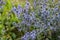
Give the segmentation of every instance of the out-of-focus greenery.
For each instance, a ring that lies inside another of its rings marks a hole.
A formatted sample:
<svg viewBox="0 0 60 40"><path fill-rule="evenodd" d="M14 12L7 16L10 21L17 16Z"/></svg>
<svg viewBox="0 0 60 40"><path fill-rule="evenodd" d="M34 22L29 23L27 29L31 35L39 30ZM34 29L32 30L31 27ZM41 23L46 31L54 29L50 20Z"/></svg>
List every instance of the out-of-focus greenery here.
<svg viewBox="0 0 60 40"><path fill-rule="evenodd" d="M4 8L0 8L0 40L20 40L20 39L25 33L23 28L23 31L18 31L18 29L14 26L11 24L14 22L18 23L22 21L22 18L21 20L17 18L15 14L11 11L14 6L17 7L19 5L21 5L24 9L25 3L26 5L26 0L4 0L2 1L6 3L2 5L3 7ZM59 35L60 37L60 30L54 31L53 31L48 28L48 29L42 32L38 35L37 34L36 40L57 40L58 39L57 35ZM49 4L51 4L49 7L53 8L55 4L59 3L58 2L58 0L55 0L53 4L51 1L53 0L48 0L50 1L46 3ZM33 0L29 0L29 1L31 5L31 9L29 9L33 11L39 10L37 8L40 6L37 6L37 7L36 10L34 10L33 5ZM29 31L35 30L37 28L32 27L34 26L32 24ZM37 14L36 15L36 16L39 21L38 17L39 18ZM45 32L46 34L47 35L44 34ZM22 27L24 26L23 24ZM36 13L37 13L38 12L36 12ZM52 12L51 13L52 15Z"/></svg>

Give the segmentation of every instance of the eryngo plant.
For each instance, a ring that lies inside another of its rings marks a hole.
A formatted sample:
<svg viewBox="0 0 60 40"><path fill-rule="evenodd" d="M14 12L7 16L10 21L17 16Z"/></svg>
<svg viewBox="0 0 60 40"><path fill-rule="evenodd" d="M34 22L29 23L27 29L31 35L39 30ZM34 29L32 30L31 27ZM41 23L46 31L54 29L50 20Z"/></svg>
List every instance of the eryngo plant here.
<svg viewBox="0 0 60 40"><path fill-rule="evenodd" d="M12 10L19 19L21 13L22 13L23 10L21 6L19 4L17 8L15 7L12 8Z"/></svg>
<svg viewBox="0 0 60 40"><path fill-rule="evenodd" d="M42 8L39 10L39 8L38 8L34 11L35 13L34 14L35 16L34 18L35 18L35 21L33 25L35 27L36 26L36 27L39 27L39 30L40 28L45 29L46 28L46 31L47 29L53 30L53 31L57 31L56 29L57 29L58 26L60 26L58 24L59 17L57 17L59 15L59 12L57 12L57 9L59 11L59 8L58 7L55 9L55 7L53 8L53 11L50 11L51 9L50 10L47 4L44 3L42 3ZM40 16L39 17L36 17L36 14L40 14ZM40 11L39 13L37 11ZM53 12L52 14L51 12ZM31 19L34 20L34 19ZM35 6L35 4L34 5ZM40 6L38 5L38 6ZM37 6L36 6L37 7ZM55 10L55 11L54 10ZM32 14L33 15L33 14ZM33 18L33 17L32 17ZM39 19L39 20L38 19ZM26 21L27 21L27 20ZM38 20L38 21L37 20ZM41 31L41 30L40 30ZM43 31L44 31L44 30ZM38 33L39 33L39 32Z"/></svg>
<svg viewBox="0 0 60 40"><path fill-rule="evenodd" d="M35 40L36 36L36 30L31 31L33 32L28 32L20 39L23 40L27 40L32 39L30 40Z"/></svg>
<svg viewBox="0 0 60 40"><path fill-rule="evenodd" d="M14 6L12 7L11 13L8 12L8 14L12 14L9 16L10 17L10 19L7 19L8 16L6 15L7 17L5 18L4 22L5 23L4 26L6 27L4 29L6 29L6 32L4 32L10 36L10 35L13 35L11 34L13 32L16 35L16 39L18 37L18 38L21 38L19 40L21 39L21 40L47 40L48 39L48 40L56 40L57 38L56 38L58 35L55 37L56 39L53 39L54 35L52 34L59 33L59 32L56 31L59 30L60 27L59 23L60 24L60 9L59 6L54 6L52 7L52 4L50 4L51 2L49 2L49 0L34 0L33 4L32 4L33 6L32 6L32 10L31 10L31 5L30 2L27 0L24 8L21 7L21 5L18 5L17 7ZM12 40L14 40L13 37L11 37L12 38ZM54 3L53 5L55 5ZM12 29L11 31L10 29ZM9 40L9 37L8 40ZM12 32L10 33L10 32ZM38 38L38 37L40 37ZM57 4L58 5L58 4ZM52 7L52 8L51 7ZM6 13L7 14L7 13ZM11 27L10 26L11 26ZM8 33L9 33L9 34ZM60 35L60 34L59 34Z"/></svg>

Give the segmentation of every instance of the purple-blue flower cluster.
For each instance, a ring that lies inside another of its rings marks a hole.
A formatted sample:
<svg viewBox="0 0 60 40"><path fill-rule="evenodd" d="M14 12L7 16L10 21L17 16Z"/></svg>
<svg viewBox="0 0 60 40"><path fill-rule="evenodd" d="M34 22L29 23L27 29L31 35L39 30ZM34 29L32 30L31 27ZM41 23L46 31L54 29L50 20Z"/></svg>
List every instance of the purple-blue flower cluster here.
<svg viewBox="0 0 60 40"><path fill-rule="evenodd" d="M28 1L26 1L26 4L25 7L23 8L19 5L17 6L17 8L15 7L12 8L12 10L18 18L21 18L23 20L20 22L20 28L23 28L23 29L20 29L26 32L26 33L24 34L24 36L22 36L21 40L30 40L31 39L31 40L35 40L38 34L42 33L42 32L46 31L46 30L49 31L50 30L56 31L58 26L59 27L60 26L59 23L60 23L60 9L59 6L55 6L53 7L52 8L50 7L52 4L49 3L47 4L47 2L50 2L48 0L43 0L41 2L39 0L37 1L37 0L34 0L34 3L33 6L32 6L34 10L33 11L30 9L31 4ZM34 27L34 29L32 29L32 31L30 32L30 29L31 27ZM35 30L40 31L36 33L36 31ZM21 15L20 14L22 14L22 18L21 18ZM48 30L48 29L50 29ZM31 11L30 10L31 10ZM22 18L23 18L23 19ZM19 27L19 26L18 26ZM29 30L29 31L28 31Z"/></svg>
<svg viewBox="0 0 60 40"><path fill-rule="evenodd" d="M0 0L0 9L4 7L2 6L6 3L2 0Z"/></svg>
<svg viewBox="0 0 60 40"><path fill-rule="evenodd" d="M32 32L28 32L20 39L23 40L30 40L28 39L32 40L35 40L36 36L36 31L34 29Z"/></svg>
<svg viewBox="0 0 60 40"><path fill-rule="evenodd" d="M22 13L23 10L21 6L19 4L17 8L15 7L12 8L12 10L19 19L21 13Z"/></svg>

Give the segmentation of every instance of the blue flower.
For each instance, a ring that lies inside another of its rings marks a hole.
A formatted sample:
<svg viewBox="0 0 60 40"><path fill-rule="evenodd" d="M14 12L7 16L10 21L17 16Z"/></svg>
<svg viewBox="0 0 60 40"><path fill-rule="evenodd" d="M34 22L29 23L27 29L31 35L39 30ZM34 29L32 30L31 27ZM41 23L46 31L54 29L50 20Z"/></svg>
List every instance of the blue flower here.
<svg viewBox="0 0 60 40"><path fill-rule="evenodd" d="M4 7L2 6L0 6L0 9Z"/></svg>
<svg viewBox="0 0 60 40"><path fill-rule="evenodd" d="M58 6L57 8L56 6L53 10L55 11L53 12L58 12L59 10Z"/></svg>
<svg viewBox="0 0 60 40"><path fill-rule="evenodd" d="M30 32L30 35L31 39L35 39L36 37L36 30L32 30L34 31Z"/></svg>
<svg viewBox="0 0 60 40"><path fill-rule="evenodd" d="M36 3L37 5L36 0L34 0L33 6L34 6L35 9L36 7Z"/></svg>
<svg viewBox="0 0 60 40"><path fill-rule="evenodd" d="M44 2L48 2L50 0L44 0Z"/></svg>
<svg viewBox="0 0 60 40"><path fill-rule="evenodd" d="M6 3L2 0L0 0L0 5L4 4Z"/></svg>
<svg viewBox="0 0 60 40"><path fill-rule="evenodd" d="M22 13L23 10L21 6L19 4L17 8L19 13Z"/></svg>
<svg viewBox="0 0 60 40"><path fill-rule="evenodd" d="M29 37L30 33L28 32L26 33L25 34L21 39L22 40L29 40Z"/></svg>
<svg viewBox="0 0 60 40"><path fill-rule="evenodd" d="M42 8L46 8L48 6L46 4L42 4Z"/></svg>
<svg viewBox="0 0 60 40"><path fill-rule="evenodd" d="M17 10L17 8L15 7L13 7L12 10L15 14Z"/></svg>
<svg viewBox="0 0 60 40"><path fill-rule="evenodd" d="M27 13L30 7L30 4L27 0L24 10L25 9Z"/></svg>
<svg viewBox="0 0 60 40"><path fill-rule="evenodd" d="M2 2L2 0L0 0L0 5Z"/></svg>
<svg viewBox="0 0 60 40"><path fill-rule="evenodd" d="M20 14L21 14L23 10L21 6L19 4L17 8L15 7L12 8L12 10L18 18L20 18Z"/></svg>
<svg viewBox="0 0 60 40"><path fill-rule="evenodd" d="M30 13L33 20L35 17L35 12L31 12L33 13Z"/></svg>
<svg viewBox="0 0 60 40"><path fill-rule="evenodd" d="M50 22L46 23L50 26Z"/></svg>

